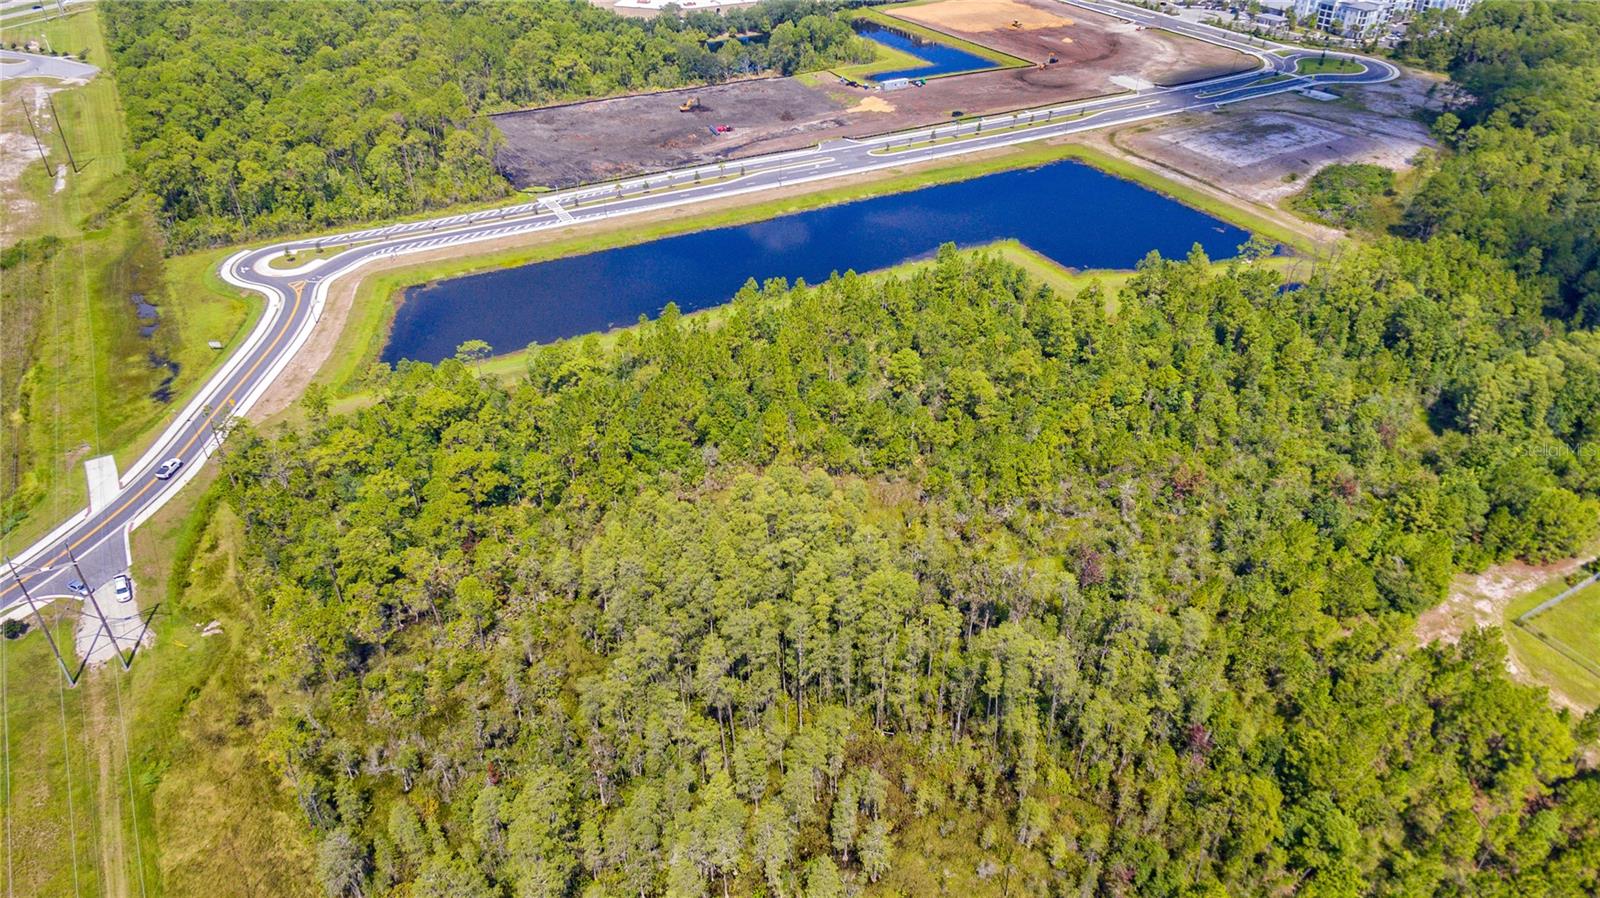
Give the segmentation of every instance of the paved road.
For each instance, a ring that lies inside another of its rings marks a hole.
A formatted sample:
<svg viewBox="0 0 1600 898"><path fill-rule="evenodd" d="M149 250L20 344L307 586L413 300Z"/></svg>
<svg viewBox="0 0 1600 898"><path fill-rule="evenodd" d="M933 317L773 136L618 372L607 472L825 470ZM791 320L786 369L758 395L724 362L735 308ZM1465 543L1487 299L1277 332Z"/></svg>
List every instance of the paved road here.
<svg viewBox="0 0 1600 898"><path fill-rule="evenodd" d="M89 80L99 71L98 67L85 63L41 54L25 53L0 49L0 80L33 77L47 77L65 80Z"/></svg>
<svg viewBox="0 0 1600 898"><path fill-rule="evenodd" d="M331 282L372 262L402 255L713 200L988 149L1231 103L1319 84L1374 83L1393 79L1399 72L1387 63L1346 55L1364 67L1359 74L1293 77L1296 60L1321 54L1252 41L1230 32L1100 0L1061 1L1232 47L1262 59L1261 70L1198 83L973 120L874 138L831 140L813 148L551 193L532 203L242 251L225 261L220 273L229 283L264 294L268 307L251 334L148 452L122 476L116 497L99 509L85 510L17 557L21 578L34 598L65 594L65 583L77 574L68 562L69 549L78 559L87 582L95 585L129 567L126 532L150 516L198 471L217 445L217 430L254 404L307 338L320 315ZM315 246L348 248L290 271L270 267L289 249ZM0 587L0 612L24 613L22 589L8 579ZM168 457L185 462L179 476L165 482L155 479L153 469Z"/></svg>

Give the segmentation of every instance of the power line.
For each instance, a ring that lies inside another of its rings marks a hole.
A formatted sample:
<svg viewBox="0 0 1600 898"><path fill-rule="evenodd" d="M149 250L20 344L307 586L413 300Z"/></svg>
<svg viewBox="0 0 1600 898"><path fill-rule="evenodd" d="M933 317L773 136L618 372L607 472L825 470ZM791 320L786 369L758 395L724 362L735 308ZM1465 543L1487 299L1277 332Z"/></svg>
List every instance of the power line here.
<svg viewBox="0 0 1600 898"><path fill-rule="evenodd" d="M89 584L73 553L70 545L67 545L66 552L86 592L86 597L100 620L103 628L124 670L130 669L130 660L124 654L117 640L109 621L102 611L94 594L94 589Z"/></svg>
<svg viewBox="0 0 1600 898"><path fill-rule="evenodd" d="M15 881L13 859L13 842L11 826L11 778L9 726L8 681L7 640L0 636L0 741L3 745L3 810L0 814L3 824L0 834L5 843L6 863L6 882L8 898L14 898Z"/></svg>
<svg viewBox="0 0 1600 898"><path fill-rule="evenodd" d="M44 633L52 651L69 683L75 687L78 680L77 675L69 670L66 662L60 651L52 630L45 621L36 603L22 578L17 572L15 564L8 556L6 560L9 570L22 592L40 628Z"/></svg>
<svg viewBox="0 0 1600 898"><path fill-rule="evenodd" d="M66 683L58 680L58 691L63 752L63 767L66 779L66 793L74 890L74 896L82 897L78 853L78 842L73 791L71 752L66 713Z"/></svg>
<svg viewBox="0 0 1600 898"><path fill-rule="evenodd" d="M130 808L130 815L135 844L134 861L139 883L141 898L146 895L146 890L142 850L138 820L137 806L131 769L131 759L128 747L126 716L123 708L120 679L114 679L119 722L121 732L125 771L128 784L128 797Z"/></svg>
<svg viewBox="0 0 1600 898"><path fill-rule="evenodd" d="M33 123L24 103L21 107L33 138L42 160L46 164L48 173L53 180L56 175L56 171L49 159L45 149L42 145L38 132Z"/></svg>
<svg viewBox="0 0 1600 898"><path fill-rule="evenodd" d="M47 100L56 123L59 134L75 174L81 171L75 159L67 139L66 131L57 111L52 96L47 95Z"/></svg>

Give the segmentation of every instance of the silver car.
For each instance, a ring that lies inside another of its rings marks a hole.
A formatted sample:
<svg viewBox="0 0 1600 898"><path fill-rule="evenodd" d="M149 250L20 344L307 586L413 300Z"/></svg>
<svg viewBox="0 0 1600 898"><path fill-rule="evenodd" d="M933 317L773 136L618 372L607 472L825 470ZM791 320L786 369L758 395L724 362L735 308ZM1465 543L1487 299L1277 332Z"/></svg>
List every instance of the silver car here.
<svg viewBox="0 0 1600 898"><path fill-rule="evenodd" d="M156 478L163 481L171 478L183 465L183 461L178 458L170 458L161 464L156 470L155 474Z"/></svg>
<svg viewBox="0 0 1600 898"><path fill-rule="evenodd" d="M129 602L133 596L133 590L131 580L126 574L115 576L113 581L114 593L117 602L122 603Z"/></svg>

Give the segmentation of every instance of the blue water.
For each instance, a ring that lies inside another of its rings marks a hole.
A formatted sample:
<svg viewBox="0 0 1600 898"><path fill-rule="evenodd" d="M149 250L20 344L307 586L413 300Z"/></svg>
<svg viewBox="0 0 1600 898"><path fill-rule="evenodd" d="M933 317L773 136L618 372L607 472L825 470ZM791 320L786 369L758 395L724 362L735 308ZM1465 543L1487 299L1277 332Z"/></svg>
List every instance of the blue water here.
<svg viewBox="0 0 1600 898"><path fill-rule="evenodd" d="M927 63L920 67L880 73L870 76L869 80L879 82L898 77L923 78L952 73L995 68L995 63L980 56L949 46L875 23L862 21L853 24L857 33L871 40L922 59Z"/></svg>
<svg viewBox="0 0 1600 898"><path fill-rule="evenodd" d="M485 339L498 353L635 323L641 314L654 317L671 301L687 313L725 303L750 277L760 281L776 277L819 283L835 272L873 270L932 255L945 241L969 247L1012 237L1065 266L1077 268L1131 268L1152 249L1167 257L1183 257L1197 242L1211 258L1231 257L1248 233L1139 186L1074 162L1060 162L1033 169L998 173L969 180L803 212L751 224L710 230L409 288L396 315L383 360L442 361L466 340Z"/></svg>

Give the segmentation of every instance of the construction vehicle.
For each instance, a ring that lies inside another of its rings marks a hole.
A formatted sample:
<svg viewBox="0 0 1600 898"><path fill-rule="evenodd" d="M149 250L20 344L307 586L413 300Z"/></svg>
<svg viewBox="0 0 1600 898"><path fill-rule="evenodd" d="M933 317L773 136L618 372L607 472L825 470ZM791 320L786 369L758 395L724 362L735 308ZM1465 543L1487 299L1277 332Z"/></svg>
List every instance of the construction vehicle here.
<svg viewBox="0 0 1600 898"><path fill-rule="evenodd" d="M691 112L701 109L702 105L698 97L690 96L683 101L679 107L679 112Z"/></svg>
<svg viewBox="0 0 1600 898"><path fill-rule="evenodd" d="M1022 24L1019 20L1013 19L1009 26L1014 29L1018 29L1022 28Z"/></svg>

